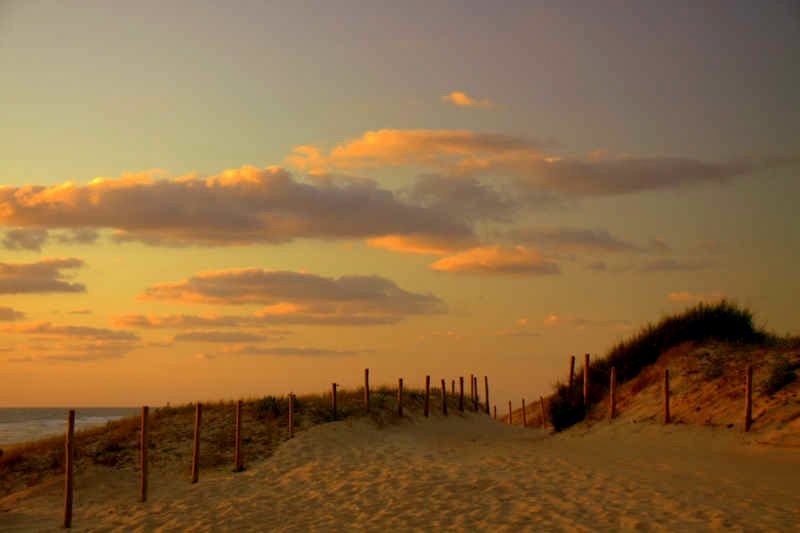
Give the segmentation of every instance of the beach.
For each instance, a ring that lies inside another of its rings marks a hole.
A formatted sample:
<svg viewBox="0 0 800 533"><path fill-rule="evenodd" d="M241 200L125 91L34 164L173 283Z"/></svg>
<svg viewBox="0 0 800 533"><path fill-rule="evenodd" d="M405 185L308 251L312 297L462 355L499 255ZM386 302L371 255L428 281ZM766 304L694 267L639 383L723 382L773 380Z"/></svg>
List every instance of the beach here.
<svg viewBox="0 0 800 533"><path fill-rule="evenodd" d="M383 427L369 419L352 419L313 427L280 445L272 457L256 463L246 463L246 471L237 474L224 467L202 473L199 484L189 484L189 472L152 470L149 502L138 504L138 473L132 468L124 470L96 467L87 472L76 472L74 531L242 531L371 530L541 531L710 530L790 531L800 523L800 498L792 472L800 471L800 455L796 449L768 447L750 442L734 430L716 428L621 421L582 426L554 436L543 430L510 426L477 414L425 418L415 415ZM0 500L0 529L4 531L56 531L61 524L63 480L56 477L52 482Z"/></svg>

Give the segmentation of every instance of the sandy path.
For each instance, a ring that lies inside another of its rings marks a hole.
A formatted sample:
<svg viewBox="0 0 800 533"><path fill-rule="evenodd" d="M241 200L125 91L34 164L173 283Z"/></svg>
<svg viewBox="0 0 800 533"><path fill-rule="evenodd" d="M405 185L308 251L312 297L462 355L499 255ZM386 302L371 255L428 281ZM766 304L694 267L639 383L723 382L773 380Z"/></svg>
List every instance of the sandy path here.
<svg viewBox="0 0 800 533"><path fill-rule="evenodd" d="M342 422L313 428L280 447L272 458L241 473L205 473L198 485L190 485L185 478L167 480L154 473L151 501L144 505L136 504L135 473L102 475L78 482L73 530L111 531L372 530L489 530L493 531L548 530L713 530L800 530L799 451L745 446L729 431L695 427L621 423L549 438L540 431L507 426L475 415L426 421L418 419L381 429L366 421ZM58 530L61 500L60 484L17 500L0 502L0 530Z"/></svg>

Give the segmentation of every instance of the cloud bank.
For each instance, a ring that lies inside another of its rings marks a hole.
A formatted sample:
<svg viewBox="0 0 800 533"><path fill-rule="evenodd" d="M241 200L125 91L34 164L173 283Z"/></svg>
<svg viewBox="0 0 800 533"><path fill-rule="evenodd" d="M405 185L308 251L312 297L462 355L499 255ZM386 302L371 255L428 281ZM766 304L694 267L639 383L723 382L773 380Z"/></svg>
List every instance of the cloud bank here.
<svg viewBox="0 0 800 533"><path fill-rule="evenodd" d="M64 271L82 267L85 263L79 258L45 258L32 263L6 263L0 262L0 294L49 293L59 292L74 293L85 292L86 288L83 284L67 281Z"/></svg>

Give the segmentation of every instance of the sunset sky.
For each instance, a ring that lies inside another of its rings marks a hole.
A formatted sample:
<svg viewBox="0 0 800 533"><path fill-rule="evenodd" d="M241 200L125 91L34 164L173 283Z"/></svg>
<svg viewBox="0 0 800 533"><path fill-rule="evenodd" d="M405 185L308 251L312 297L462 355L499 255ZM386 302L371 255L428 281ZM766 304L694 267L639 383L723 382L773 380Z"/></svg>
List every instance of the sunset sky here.
<svg viewBox="0 0 800 533"><path fill-rule="evenodd" d="M327 390L331 381L355 387L368 366L376 383L394 383L399 376L410 386L471 373L489 376L498 406L543 394L566 372L569 355L600 354L642 325L696 303L730 298L754 310L757 322L778 333L800 333L800 9L796 2L567 2L333 2L109 2L0 0L0 370L0 406L135 405Z"/></svg>

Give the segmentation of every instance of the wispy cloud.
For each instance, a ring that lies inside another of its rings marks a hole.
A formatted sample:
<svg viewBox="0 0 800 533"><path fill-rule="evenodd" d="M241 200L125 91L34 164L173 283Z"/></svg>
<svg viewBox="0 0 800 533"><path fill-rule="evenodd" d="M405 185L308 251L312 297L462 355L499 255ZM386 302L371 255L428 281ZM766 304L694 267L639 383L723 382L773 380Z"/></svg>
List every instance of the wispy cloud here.
<svg viewBox="0 0 800 533"><path fill-rule="evenodd" d="M173 337L174 342L200 342L223 343L235 343L262 342L268 339L266 335L244 332L207 330L205 331L192 331L178 334Z"/></svg>
<svg viewBox="0 0 800 533"><path fill-rule="evenodd" d="M639 269L640 272L650 273L663 272L682 272L697 271L706 269L708 265L703 263L667 258L663 259L658 259L650 260L641 265Z"/></svg>
<svg viewBox="0 0 800 533"><path fill-rule="evenodd" d="M476 99L469 96L465 93L460 91L454 91L441 97L443 101L459 107L485 108L485 109L494 107L494 103L488 98L482 99Z"/></svg>
<svg viewBox="0 0 800 533"><path fill-rule="evenodd" d="M85 292L86 288L83 284L66 281L66 274L62 271L80 268L85 264L81 259L73 258L45 258L31 263L6 263L0 262L0 294L44 293L63 292L72 293Z"/></svg>
<svg viewBox="0 0 800 533"><path fill-rule="evenodd" d="M520 246L513 247L490 246L475 248L443 258L430 265L433 270L445 272L486 275L545 275L558 274L560 270L558 264L544 256L537 251Z"/></svg>
<svg viewBox="0 0 800 533"><path fill-rule="evenodd" d="M14 321L24 319L26 315L24 312L18 311L9 307L0 306L0 321Z"/></svg>
<svg viewBox="0 0 800 533"><path fill-rule="evenodd" d="M42 247L48 239L48 233L46 229L33 227L31 228L19 228L6 231L2 243L5 248L9 250L20 250L41 251Z"/></svg>
<svg viewBox="0 0 800 533"><path fill-rule="evenodd" d="M402 289L391 280L378 276L346 276L331 278L303 272L265 270L257 268L247 268L198 273L182 281L157 284L147 288L138 298L145 300L158 300L219 305L262 305L266 306L252 315L266 324L339 323L350 324L395 322L406 316L442 313L446 311L446 305L435 295L416 293Z"/></svg>
<svg viewBox="0 0 800 533"><path fill-rule="evenodd" d="M139 336L130 332L85 326L57 325L45 321L37 322L20 323L0 326L0 331L28 336L64 339L116 340L119 341L135 341L139 340Z"/></svg>
<svg viewBox="0 0 800 533"><path fill-rule="evenodd" d="M265 346L247 345L245 346L235 346L224 349L224 352L228 354L236 354L254 356L281 356L304 357L344 357L357 355L362 352L358 350L347 350L312 347L301 346L297 347L283 347Z"/></svg>
<svg viewBox="0 0 800 533"><path fill-rule="evenodd" d="M694 304L702 302L711 303L723 300L727 297L721 292L698 293L687 291L675 291L667 294L667 300L673 303L688 304Z"/></svg>
<svg viewBox="0 0 800 533"><path fill-rule="evenodd" d="M509 231L509 238L520 243L537 245L560 252L603 252L607 253L626 252L634 252L643 251L640 247L612 235L606 230L598 229L567 227L542 227L540 228L520 228Z"/></svg>

